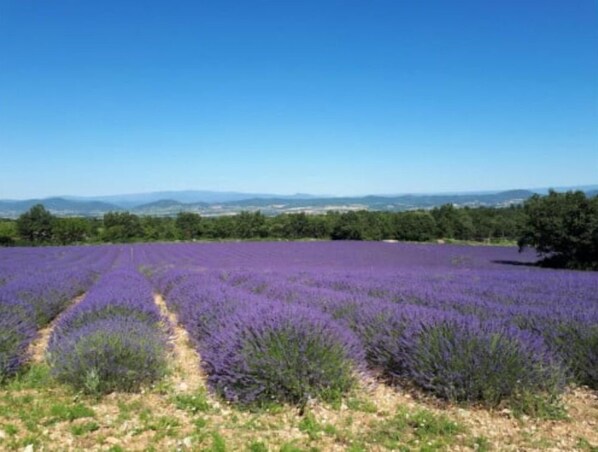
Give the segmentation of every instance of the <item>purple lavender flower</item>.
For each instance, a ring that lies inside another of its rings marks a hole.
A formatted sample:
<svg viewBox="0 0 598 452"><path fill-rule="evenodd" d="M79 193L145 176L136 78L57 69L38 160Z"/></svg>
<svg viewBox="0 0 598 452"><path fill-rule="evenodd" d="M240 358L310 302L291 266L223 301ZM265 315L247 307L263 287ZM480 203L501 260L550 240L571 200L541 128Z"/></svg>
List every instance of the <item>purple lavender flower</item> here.
<svg viewBox="0 0 598 452"><path fill-rule="evenodd" d="M337 324L327 315L298 306L264 303L237 312L220 331L207 337L201 345L203 366L207 373L210 387L227 399L245 404L252 403L287 402L302 405L312 398L334 399L352 387L354 370L362 367L363 350L358 340L348 331Z"/></svg>

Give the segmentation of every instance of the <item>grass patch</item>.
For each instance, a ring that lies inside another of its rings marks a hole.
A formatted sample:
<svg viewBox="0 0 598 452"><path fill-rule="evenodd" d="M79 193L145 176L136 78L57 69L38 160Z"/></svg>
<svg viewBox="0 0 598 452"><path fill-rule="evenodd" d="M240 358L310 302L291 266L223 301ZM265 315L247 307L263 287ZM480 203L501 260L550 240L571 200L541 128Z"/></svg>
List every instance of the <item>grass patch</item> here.
<svg viewBox="0 0 598 452"><path fill-rule="evenodd" d="M92 409L80 403L70 406L62 403L51 405L50 412L51 416L53 416L54 420L59 422L62 421L72 421L76 419L88 417L94 417L95 413Z"/></svg>
<svg viewBox="0 0 598 452"><path fill-rule="evenodd" d="M269 450L267 446L264 442L258 441L254 441L247 446L247 451L250 452L268 452Z"/></svg>
<svg viewBox="0 0 598 452"><path fill-rule="evenodd" d="M352 410L372 414L377 412L378 410L375 404L371 401L355 397L349 398L346 402L348 408Z"/></svg>
<svg viewBox="0 0 598 452"><path fill-rule="evenodd" d="M441 449L450 446L458 433L463 432L463 428L443 415L438 415L426 410L417 410L413 414L404 409L399 409L398 413L392 418L381 422L373 428L368 439L370 443L378 444L388 449L399 449L403 446L411 446L424 443L429 450Z"/></svg>
<svg viewBox="0 0 598 452"><path fill-rule="evenodd" d="M79 424L71 426L70 430L73 435L77 436L81 436L98 430L100 427L95 421L91 421L83 424Z"/></svg>
<svg viewBox="0 0 598 452"><path fill-rule="evenodd" d="M36 364L28 367L24 372L17 375L6 385L6 391L17 391L48 388L54 385L54 382L50 374L50 368L45 364Z"/></svg>
<svg viewBox="0 0 598 452"><path fill-rule="evenodd" d="M555 396L525 392L514 397L509 403L515 417L520 418L524 415L546 420L568 420L569 418L565 407L559 397Z"/></svg>
<svg viewBox="0 0 598 452"><path fill-rule="evenodd" d="M175 406L179 409L187 411L193 414L201 412L207 412L210 410L210 406L206 396L205 392L201 391L193 394L182 394L176 395L173 399Z"/></svg>
<svg viewBox="0 0 598 452"><path fill-rule="evenodd" d="M210 451L213 452L226 452L227 449L225 439L217 432L213 432L212 435L212 443Z"/></svg>
<svg viewBox="0 0 598 452"><path fill-rule="evenodd" d="M317 439L319 435L323 428L317 421L312 413L308 411L303 417L299 423L298 427L300 431L307 434L311 440Z"/></svg>
<svg viewBox="0 0 598 452"><path fill-rule="evenodd" d="M595 445L590 444L588 440L582 437L579 437L576 446L581 450L591 452L598 452L598 446L593 446Z"/></svg>
<svg viewBox="0 0 598 452"><path fill-rule="evenodd" d="M280 449L280 452L303 452L305 451L294 444L293 442L287 442L282 445Z"/></svg>
<svg viewBox="0 0 598 452"><path fill-rule="evenodd" d="M472 439L472 448L477 451L480 452L486 452L491 450L491 444L487 437L481 436L479 436Z"/></svg>
<svg viewBox="0 0 598 452"><path fill-rule="evenodd" d="M248 409L223 404L209 399L205 390L178 394L174 392L162 394L153 389L139 395L119 394L98 398L74 392L69 386L62 385L52 379L46 365L34 365L0 388L0 450L22 450L30 444L36 449L69 449L84 450L92 445L116 451L137 448L156 451L187 447L191 450L277 452L328 450L334 448L355 452L374 450L452 450L459 448L486 451L500 449L503 440L517 449L555 447L549 432L552 422L543 420L563 419L556 405L542 403L548 399L537 396L521 397L518 409L510 407L514 417L536 416L536 433L525 434L524 421L512 431L496 437L482 430L473 434L440 411L411 408L392 409L375 405L376 398L367 392L353 391L343 402L347 406L336 412L328 403L306 408L304 416L298 416L296 407L281 404L273 405L266 409ZM598 452L597 444L586 428L576 428L582 415L576 410L571 412L571 420L566 427L571 433L564 448L589 452Z"/></svg>

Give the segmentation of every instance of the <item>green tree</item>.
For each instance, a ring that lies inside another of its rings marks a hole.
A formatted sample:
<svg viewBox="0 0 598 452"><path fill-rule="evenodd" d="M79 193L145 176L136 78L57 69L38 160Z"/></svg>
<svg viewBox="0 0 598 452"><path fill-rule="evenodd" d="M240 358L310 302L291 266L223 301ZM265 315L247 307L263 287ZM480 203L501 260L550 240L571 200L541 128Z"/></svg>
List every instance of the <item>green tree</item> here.
<svg viewBox="0 0 598 452"><path fill-rule="evenodd" d="M252 212L243 211L234 217L236 226L235 229L235 236L242 239L256 238L261 237L266 237L268 232L265 217L260 211Z"/></svg>
<svg viewBox="0 0 598 452"><path fill-rule="evenodd" d="M333 228L331 234L331 238L334 240L364 240L365 231L365 226L363 221L363 217L356 212L350 211L339 216L336 223Z"/></svg>
<svg viewBox="0 0 598 452"><path fill-rule="evenodd" d="M310 233L310 237L318 239L330 239L332 228L332 224L330 220L328 215L309 215Z"/></svg>
<svg viewBox="0 0 598 452"><path fill-rule="evenodd" d="M310 222L308 217L305 213L301 212L302 213L292 214L286 215L286 222L284 230L284 234L285 238L294 239L309 237L310 235Z"/></svg>
<svg viewBox="0 0 598 452"><path fill-rule="evenodd" d="M203 224L203 233L205 237L213 239L225 239L235 237L235 231L236 225L234 216L221 216L217 217L205 218L202 220Z"/></svg>
<svg viewBox="0 0 598 452"><path fill-rule="evenodd" d="M35 244L47 243L52 239L53 226L55 218L42 204L36 204L18 218L17 223L17 230L19 235L22 239Z"/></svg>
<svg viewBox="0 0 598 452"><path fill-rule="evenodd" d="M465 240L473 238L474 228L472 221L467 209L456 208L450 204L446 204L438 208L434 208L431 213L435 220L439 237Z"/></svg>
<svg viewBox="0 0 598 452"><path fill-rule="evenodd" d="M89 237L90 231L90 224L85 218L56 218L53 224L52 235L55 242L64 245L84 241Z"/></svg>
<svg viewBox="0 0 598 452"><path fill-rule="evenodd" d="M598 197L588 199L582 191L562 193L552 191L546 196L534 195L524 203L524 210L527 216L525 230L519 241L520 249L526 246L534 247L540 255L545 256L545 264L578 268L591 268L598 269Z"/></svg>
<svg viewBox="0 0 598 452"><path fill-rule="evenodd" d="M436 223L433 216L429 212L415 211L413 212L405 212L397 214L394 219L394 236L397 240L418 241L425 241L432 240L436 235Z"/></svg>
<svg viewBox="0 0 598 452"><path fill-rule="evenodd" d="M151 241L165 241L177 239L177 232L174 219L167 217L144 216L140 218L141 225L143 232L143 239Z"/></svg>
<svg viewBox="0 0 598 452"><path fill-rule="evenodd" d="M15 220L0 220L0 246L11 246L15 244L18 237L17 226Z"/></svg>
<svg viewBox="0 0 598 452"><path fill-rule="evenodd" d="M103 218L104 228L102 236L104 241L117 242L125 242L140 238L143 236L143 229L139 217L128 212L107 212Z"/></svg>
<svg viewBox="0 0 598 452"><path fill-rule="evenodd" d="M175 223L178 237L183 240L190 240L199 238L202 234L202 220L200 215L196 213L188 212L181 212L177 215Z"/></svg>

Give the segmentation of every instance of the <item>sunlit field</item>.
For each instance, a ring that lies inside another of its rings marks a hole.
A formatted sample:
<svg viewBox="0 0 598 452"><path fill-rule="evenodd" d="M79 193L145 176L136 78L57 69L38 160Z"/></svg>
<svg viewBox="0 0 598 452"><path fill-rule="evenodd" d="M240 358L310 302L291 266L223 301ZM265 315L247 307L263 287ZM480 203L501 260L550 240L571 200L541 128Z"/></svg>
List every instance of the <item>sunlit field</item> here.
<svg viewBox="0 0 598 452"><path fill-rule="evenodd" d="M598 273L537 268L533 252L518 253L517 248L369 242L246 242L242 243L154 244L0 249L0 449L42 448L46 450L329 450L476 450L567 449L594 450L598 445Z"/></svg>

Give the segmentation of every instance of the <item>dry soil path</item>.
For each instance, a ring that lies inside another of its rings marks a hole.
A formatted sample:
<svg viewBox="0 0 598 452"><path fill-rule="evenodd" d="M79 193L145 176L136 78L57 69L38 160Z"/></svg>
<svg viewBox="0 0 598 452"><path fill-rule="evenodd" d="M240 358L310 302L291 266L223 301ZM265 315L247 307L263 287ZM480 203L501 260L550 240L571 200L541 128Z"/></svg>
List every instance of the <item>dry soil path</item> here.
<svg viewBox="0 0 598 452"><path fill-rule="evenodd" d="M186 330L179 325L177 316L168 309L163 297L159 294L155 294L154 299L162 314L169 320L172 330L171 341L173 345L173 351L172 356L174 367L174 372L169 376L176 390L182 392L194 392L205 386L205 379L200 366L200 357L193 346Z"/></svg>

